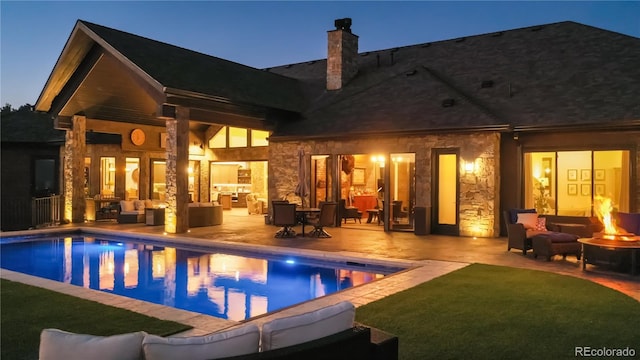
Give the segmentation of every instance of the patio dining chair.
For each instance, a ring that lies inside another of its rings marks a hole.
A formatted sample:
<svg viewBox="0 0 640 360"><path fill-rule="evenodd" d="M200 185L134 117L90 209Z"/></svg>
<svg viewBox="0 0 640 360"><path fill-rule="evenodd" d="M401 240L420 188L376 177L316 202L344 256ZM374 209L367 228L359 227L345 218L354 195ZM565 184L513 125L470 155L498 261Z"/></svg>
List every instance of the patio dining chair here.
<svg viewBox="0 0 640 360"><path fill-rule="evenodd" d="M296 235L295 231L292 227L298 223L296 215L296 204L277 202L272 202L273 216L273 224L277 226L283 226L280 230L276 232L275 237L281 238L288 237L293 237Z"/></svg>
<svg viewBox="0 0 640 360"><path fill-rule="evenodd" d="M315 227L308 235L312 237L326 238L330 238L332 236L324 230L324 226L333 226L335 222L337 207L337 203L333 202L326 202L321 205L321 209L320 214L318 218L308 222Z"/></svg>

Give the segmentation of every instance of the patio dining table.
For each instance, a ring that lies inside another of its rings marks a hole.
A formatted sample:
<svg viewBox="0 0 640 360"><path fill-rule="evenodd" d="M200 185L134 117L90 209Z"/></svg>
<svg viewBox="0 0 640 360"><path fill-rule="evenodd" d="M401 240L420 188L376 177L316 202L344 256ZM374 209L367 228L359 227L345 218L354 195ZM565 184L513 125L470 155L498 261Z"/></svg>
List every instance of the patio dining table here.
<svg viewBox="0 0 640 360"><path fill-rule="evenodd" d="M296 209L296 213L297 217L299 214L301 221L302 227L302 231L301 236L305 236L304 228L307 221L307 218L309 214L320 213L321 209L320 208L304 207L297 207Z"/></svg>

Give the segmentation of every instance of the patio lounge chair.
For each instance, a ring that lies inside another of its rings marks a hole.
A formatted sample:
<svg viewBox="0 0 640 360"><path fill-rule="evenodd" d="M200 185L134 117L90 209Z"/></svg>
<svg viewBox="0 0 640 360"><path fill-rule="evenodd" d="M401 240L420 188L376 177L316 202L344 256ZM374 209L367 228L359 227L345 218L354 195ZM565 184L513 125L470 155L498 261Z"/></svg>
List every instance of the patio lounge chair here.
<svg viewBox="0 0 640 360"><path fill-rule="evenodd" d="M565 259L567 254L574 254L579 261L581 257L581 244L577 242L579 235L556 231L550 231L550 228L555 229L558 227L552 223L548 223L546 217L542 216L538 217L535 209L512 209L503 213L505 223L507 227L508 239L508 252L512 248L520 249L525 257L529 249L533 250L535 259L540 255L546 257L549 261L553 255L562 255ZM525 215L530 221L526 220Z"/></svg>
<svg viewBox="0 0 640 360"><path fill-rule="evenodd" d="M517 210L511 210L509 211L504 211L503 216L505 223L507 231L508 238L507 251L509 251L513 248L517 249L522 250L523 255L526 255L528 250L532 249L532 239L527 237L526 231L523 224L517 223L512 219L512 215L515 211L517 215Z"/></svg>
<svg viewBox="0 0 640 360"><path fill-rule="evenodd" d="M319 217L317 219L311 220L308 223L314 226L314 228L309 234L309 236L316 237L329 238L332 236L324 230L324 226L331 226L335 224L335 216L337 208L337 203L333 202L326 202L321 205L321 209Z"/></svg>

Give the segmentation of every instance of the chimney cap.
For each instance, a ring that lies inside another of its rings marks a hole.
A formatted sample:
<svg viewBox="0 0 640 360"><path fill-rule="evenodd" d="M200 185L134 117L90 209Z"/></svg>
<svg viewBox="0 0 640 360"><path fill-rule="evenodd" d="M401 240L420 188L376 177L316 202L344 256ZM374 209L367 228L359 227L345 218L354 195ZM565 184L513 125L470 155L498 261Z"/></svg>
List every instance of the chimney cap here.
<svg viewBox="0 0 640 360"><path fill-rule="evenodd" d="M333 22L337 30L343 30L348 32L351 33L351 29L352 19L350 18L345 18L341 19L337 19Z"/></svg>

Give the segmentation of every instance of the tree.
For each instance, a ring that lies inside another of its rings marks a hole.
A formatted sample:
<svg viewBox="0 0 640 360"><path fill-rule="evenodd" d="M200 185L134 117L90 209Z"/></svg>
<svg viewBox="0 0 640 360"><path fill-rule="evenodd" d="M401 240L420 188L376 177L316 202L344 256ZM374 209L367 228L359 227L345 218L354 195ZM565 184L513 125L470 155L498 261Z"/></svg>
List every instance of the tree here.
<svg viewBox="0 0 640 360"><path fill-rule="evenodd" d="M1 109L0 117L1 116L8 116L13 114L17 112L33 112L34 110L34 106L30 104L27 103L21 106L17 109L13 108L10 103L6 103Z"/></svg>
<svg viewBox="0 0 640 360"><path fill-rule="evenodd" d="M1 116L5 116L11 114L13 111L14 110L9 103L5 103L5 104L1 109L0 114Z"/></svg>

